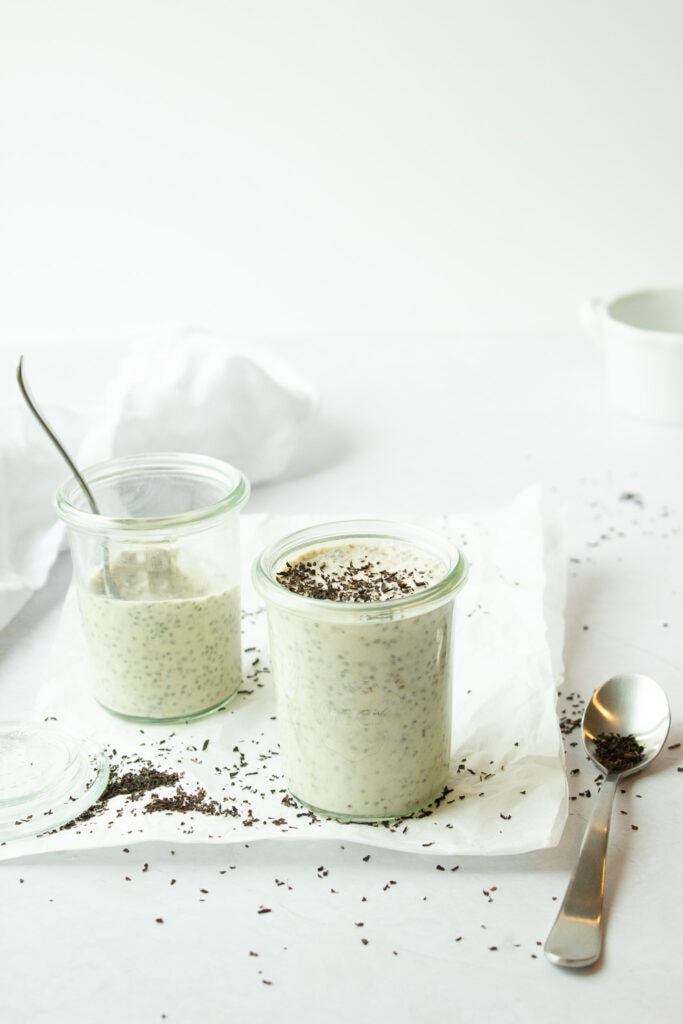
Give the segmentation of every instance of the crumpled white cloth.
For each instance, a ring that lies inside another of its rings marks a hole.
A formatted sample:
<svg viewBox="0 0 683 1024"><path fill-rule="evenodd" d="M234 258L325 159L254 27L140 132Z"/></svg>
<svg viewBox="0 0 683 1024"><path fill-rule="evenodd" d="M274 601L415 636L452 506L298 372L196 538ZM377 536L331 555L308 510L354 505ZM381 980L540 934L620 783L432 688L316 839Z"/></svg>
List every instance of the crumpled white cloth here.
<svg viewBox="0 0 683 1024"><path fill-rule="evenodd" d="M293 367L271 351L239 346L206 330L172 328L134 337L105 393L103 409L67 408L35 398L44 415L80 468L106 458L152 451L181 451L211 455L238 466L253 485L273 479L285 472L315 408L316 398L312 385ZM32 594L43 585L63 542L63 529L53 510L53 495L68 475L67 467L26 408L17 387L15 402L0 409L0 629L15 615ZM27 383L31 388L30 367L25 365Z"/></svg>

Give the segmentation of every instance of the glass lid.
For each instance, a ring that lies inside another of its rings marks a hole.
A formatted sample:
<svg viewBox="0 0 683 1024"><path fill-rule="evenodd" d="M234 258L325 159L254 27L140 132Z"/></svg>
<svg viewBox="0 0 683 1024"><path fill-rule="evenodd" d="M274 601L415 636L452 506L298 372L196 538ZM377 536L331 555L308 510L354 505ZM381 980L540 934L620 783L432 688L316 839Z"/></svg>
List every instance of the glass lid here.
<svg viewBox="0 0 683 1024"><path fill-rule="evenodd" d="M0 723L0 841L29 837L58 828L75 819L97 801L106 787L109 776L108 758L96 743L70 735L51 722L14 721Z"/></svg>

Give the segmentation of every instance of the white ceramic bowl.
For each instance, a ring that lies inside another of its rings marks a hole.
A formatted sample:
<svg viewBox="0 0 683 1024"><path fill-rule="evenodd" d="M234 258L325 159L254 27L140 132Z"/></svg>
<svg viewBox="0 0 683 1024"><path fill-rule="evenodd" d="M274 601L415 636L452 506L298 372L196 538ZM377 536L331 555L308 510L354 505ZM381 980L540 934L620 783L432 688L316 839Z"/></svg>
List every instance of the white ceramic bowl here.
<svg viewBox="0 0 683 1024"><path fill-rule="evenodd" d="M595 298L581 305L579 316L581 323L602 347L607 385L611 401L619 409L636 416L667 423L683 425L683 287L644 290L619 296L607 302Z"/></svg>

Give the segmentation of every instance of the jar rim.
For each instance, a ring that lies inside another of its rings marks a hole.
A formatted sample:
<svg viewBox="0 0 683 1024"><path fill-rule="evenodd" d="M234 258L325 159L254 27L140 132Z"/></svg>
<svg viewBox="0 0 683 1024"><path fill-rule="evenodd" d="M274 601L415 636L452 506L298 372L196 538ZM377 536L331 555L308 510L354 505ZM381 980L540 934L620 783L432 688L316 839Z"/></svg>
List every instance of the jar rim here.
<svg viewBox="0 0 683 1024"><path fill-rule="evenodd" d="M94 513L89 507L81 507L77 502L86 500L76 477L68 478L56 492L53 503L58 516L71 528L102 534L151 533L170 529L190 531L205 528L209 521L242 507L250 495L250 484L245 475L235 466L217 458L201 454L174 452L153 452L113 458L93 464L82 470L82 475L89 487L114 480L138 475L143 470L150 475L164 475L174 472L209 479L225 487L225 496L216 502L189 511L162 516L142 517L118 517Z"/></svg>
<svg viewBox="0 0 683 1024"><path fill-rule="evenodd" d="M462 551L440 534L416 524L386 519L345 519L307 527L289 534L266 547L252 564L252 582L262 598L296 612L329 618L347 619L394 618L418 613L451 600L467 581L469 567ZM350 541L397 542L414 546L422 553L436 557L445 567L445 573L436 582L407 594L384 601L349 602L328 600L295 593L278 583L275 577L278 566L282 566L290 558L303 555L314 546L327 547Z"/></svg>

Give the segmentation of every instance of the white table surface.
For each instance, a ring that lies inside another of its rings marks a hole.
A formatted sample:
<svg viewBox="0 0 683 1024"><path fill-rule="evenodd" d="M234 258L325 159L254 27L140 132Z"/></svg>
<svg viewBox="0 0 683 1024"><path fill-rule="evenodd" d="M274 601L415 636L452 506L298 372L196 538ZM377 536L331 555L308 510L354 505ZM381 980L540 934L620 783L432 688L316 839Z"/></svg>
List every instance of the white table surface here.
<svg viewBox="0 0 683 1024"><path fill-rule="evenodd" d="M594 772L575 747L567 746L570 796L568 825L558 848L514 857L441 859L330 842L258 843L224 846L141 844L95 851L37 855L0 862L0 960L5 980L0 1007L1 1022L53 1022L336 1021L590 1021L681 1020L683 801L683 670L683 429L628 419L607 407L597 353L579 332L553 335L467 335L436 338L352 338L281 342L280 349L319 385L321 408L286 479L253 489L249 511L340 513L470 511L503 505L535 481L568 506L569 557L564 680L560 682L559 714L573 691L586 698L601 681L621 670L643 671L659 680L670 698L673 720L667 748L650 772L626 784L615 805L608 863L605 950L600 964L581 973L561 970L546 962L541 947L557 911L592 801L577 794L593 786ZM50 670L50 652L70 574L68 559L62 555L46 586L0 635L0 717L30 715L33 695ZM96 356L82 374L102 368Z"/></svg>

